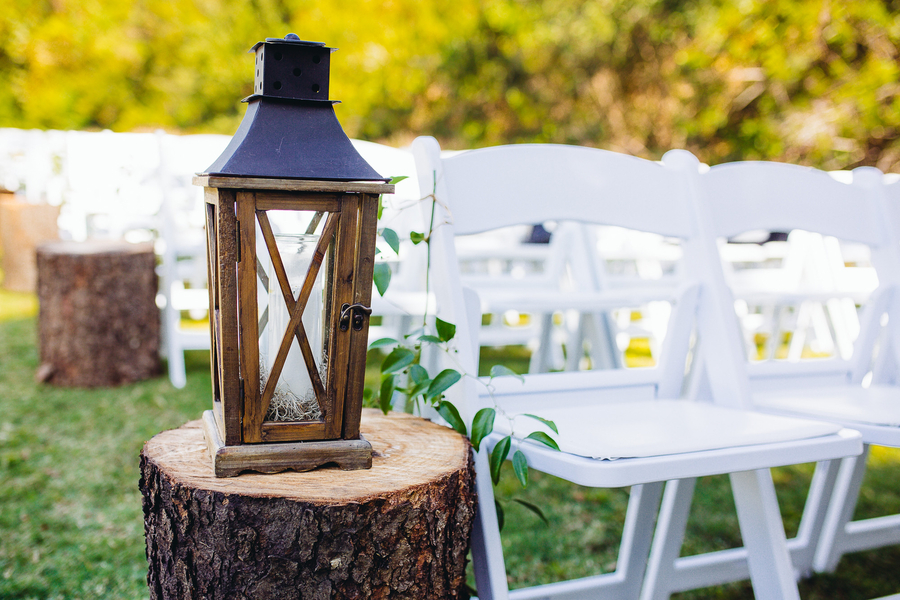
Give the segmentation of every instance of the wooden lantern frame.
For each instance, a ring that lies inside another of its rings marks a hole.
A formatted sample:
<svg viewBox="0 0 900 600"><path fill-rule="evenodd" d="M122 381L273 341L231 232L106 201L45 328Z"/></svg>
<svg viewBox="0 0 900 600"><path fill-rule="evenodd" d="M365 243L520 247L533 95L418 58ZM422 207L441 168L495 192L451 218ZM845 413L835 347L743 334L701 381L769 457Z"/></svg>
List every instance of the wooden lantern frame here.
<svg viewBox="0 0 900 600"><path fill-rule="evenodd" d="M205 412L203 420L209 450L217 477L235 475L245 470L273 473L287 469L308 470L331 462L346 470L371 467L371 445L359 435L374 265L378 194L393 193L394 185L368 182L343 182L205 175L194 178L194 183L205 188L209 282L213 409ZM267 215L268 210L313 211L327 217L298 299L294 299ZM257 286L265 277L258 265L256 232L258 222L291 318L264 391L260 392ZM267 408L288 352L295 340L299 344L323 418L316 421L288 422L264 421ZM327 369L322 382L308 342L301 317L314 282L326 260L325 303Z"/></svg>

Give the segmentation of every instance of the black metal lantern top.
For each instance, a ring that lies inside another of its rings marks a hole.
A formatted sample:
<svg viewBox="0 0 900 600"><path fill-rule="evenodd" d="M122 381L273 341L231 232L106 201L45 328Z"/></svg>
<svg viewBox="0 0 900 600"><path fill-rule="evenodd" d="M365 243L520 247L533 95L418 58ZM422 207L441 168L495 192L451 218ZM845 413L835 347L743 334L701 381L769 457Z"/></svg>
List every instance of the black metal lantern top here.
<svg viewBox="0 0 900 600"><path fill-rule="evenodd" d="M269 38L254 45L251 51L256 53L254 94L244 99L249 105L241 124L225 151L201 175L335 181L390 181L377 173L357 152L339 124L328 96L331 48L322 43L302 41L293 33L283 38Z"/></svg>

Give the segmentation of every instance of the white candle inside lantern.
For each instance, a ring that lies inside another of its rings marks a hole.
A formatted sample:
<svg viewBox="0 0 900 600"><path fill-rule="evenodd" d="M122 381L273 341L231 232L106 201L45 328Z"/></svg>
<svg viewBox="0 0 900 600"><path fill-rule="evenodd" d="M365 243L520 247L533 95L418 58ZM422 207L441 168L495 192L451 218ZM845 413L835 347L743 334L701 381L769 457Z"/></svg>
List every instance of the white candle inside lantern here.
<svg viewBox="0 0 900 600"><path fill-rule="evenodd" d="M270 402L266 420L275 421L304 421L321 419L321 414L307 367L295 335L291 332L291 346ZM261 394L271 372L290 319L278 278L270 263L269 271L268 334L261 339ZM280 234L275 236L276 242L295 301L299 299L319 237L318 235ZM324 330L323 275L322 268L313 286L301 318L320 376L324 382L327 356L324 347Z"/></svg>

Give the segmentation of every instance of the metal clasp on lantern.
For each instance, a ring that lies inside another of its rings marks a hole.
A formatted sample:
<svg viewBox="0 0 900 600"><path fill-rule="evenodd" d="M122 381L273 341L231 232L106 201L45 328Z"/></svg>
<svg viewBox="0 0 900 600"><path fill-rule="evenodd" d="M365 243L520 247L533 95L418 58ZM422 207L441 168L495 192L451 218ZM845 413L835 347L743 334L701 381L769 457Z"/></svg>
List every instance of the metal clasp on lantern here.
<svg viewBox="0 0 900 600"><path fill-rule="evenodd" d="M346 303L342 305L339 323L340 331L347 331L350 325L351 317L353 313L353 329L356 331L361 331L364 323L364 315L369 315L373 312L371 308L359 303L350 305Z"/></svg>

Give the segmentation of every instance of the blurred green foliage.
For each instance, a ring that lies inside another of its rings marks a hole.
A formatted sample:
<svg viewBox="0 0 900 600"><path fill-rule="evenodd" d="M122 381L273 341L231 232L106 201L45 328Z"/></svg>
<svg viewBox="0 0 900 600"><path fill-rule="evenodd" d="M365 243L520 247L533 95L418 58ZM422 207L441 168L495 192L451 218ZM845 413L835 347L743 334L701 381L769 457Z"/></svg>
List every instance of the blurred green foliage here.
<svg viewBox="0 0 900 600"><path fill-rule="evenodd" d="M445 147L472 147L511 142L557 142L597 146L655 159L670 148L687 148L709 163L743 159L783 160L832 169L874 164L886 171L900 171L898 55L900 51L900 1L896 0L496 0L361 0L345 3L296 0L9 0L0 14L0 126L21 127L132 130L160 127L187 132L233 132L244 110L238 100L252 91L252 59L244 53L256 41L290 32L340 48L332 63L332 97L343 101L336 111L348 135L400 145L423 133L437 136Z"/></svg>

